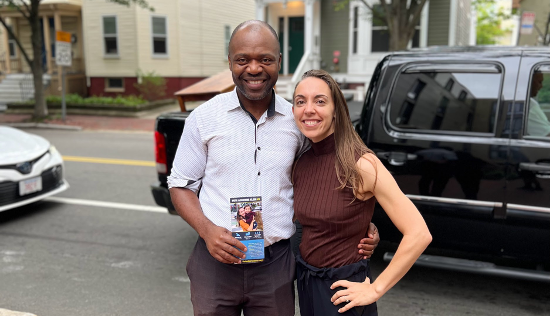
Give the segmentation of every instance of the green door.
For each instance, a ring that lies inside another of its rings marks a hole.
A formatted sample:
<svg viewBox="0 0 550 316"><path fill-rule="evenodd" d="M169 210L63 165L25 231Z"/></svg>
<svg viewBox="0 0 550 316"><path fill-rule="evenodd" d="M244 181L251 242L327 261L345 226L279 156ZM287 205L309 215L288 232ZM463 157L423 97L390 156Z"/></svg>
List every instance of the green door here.
<svg viewBox="0 0 550 316"><path fill-rule="evenodd" d="M289 28L288 43L289 69L289 73L294 73L304 53L304 17L289 17Z"/></svg>

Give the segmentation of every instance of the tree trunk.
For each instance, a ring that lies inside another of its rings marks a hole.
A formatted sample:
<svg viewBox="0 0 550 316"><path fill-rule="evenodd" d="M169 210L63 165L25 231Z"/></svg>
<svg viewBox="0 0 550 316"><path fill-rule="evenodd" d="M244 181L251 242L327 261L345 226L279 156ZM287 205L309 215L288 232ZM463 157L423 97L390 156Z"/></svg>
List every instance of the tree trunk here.
<svg viewBox="0 0 550 316"><path fill-rule="evenodd" d="M406 50L409 42L412 37L409 37L408 33L407 31L399 30L402 28L397 26L396 27L390 30L389 39L389 50L392 51Z"/></svg>
<svg viewBox="0 0 550 316"><path fill-rule="evenodd" d="M40 27L41 21L38 14L38 8L40 1L36 0L31 0L31 11L29 16L29 20L31 28L31 36L33 55L33 59L29 66L30 66L33 75L35 107L34 112L34 118L43 118L48 115L48 111L44 95L43 76L42 53L42 33Z"/></svg>

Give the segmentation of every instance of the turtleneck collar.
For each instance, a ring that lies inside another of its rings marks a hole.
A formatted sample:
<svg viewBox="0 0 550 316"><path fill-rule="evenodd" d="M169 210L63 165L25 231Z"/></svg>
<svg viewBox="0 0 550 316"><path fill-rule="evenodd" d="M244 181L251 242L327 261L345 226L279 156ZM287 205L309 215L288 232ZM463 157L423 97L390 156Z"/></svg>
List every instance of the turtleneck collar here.
<svg viewBox="0 0 550 316"><path fill-rule="evenodd" d="M334 133L332 133L324 139L316 143L312 143L312 149L315 156L318 156L331 153L335 151L335 142Z"/></svg>

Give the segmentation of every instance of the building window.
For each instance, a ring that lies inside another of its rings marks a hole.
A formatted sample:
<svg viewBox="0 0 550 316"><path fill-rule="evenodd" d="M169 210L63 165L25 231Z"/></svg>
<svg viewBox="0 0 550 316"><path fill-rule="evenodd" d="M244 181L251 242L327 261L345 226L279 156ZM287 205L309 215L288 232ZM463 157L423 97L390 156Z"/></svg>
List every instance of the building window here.
<svg viewBox="0 0 550 316"><path fill-rule="evenodd" d="M447 91L451 91L454 85L454 81L453 79L449 79L446 84L445 87L445 88Z"/></svg>
<svg viewBox="0 0 550 316"><path fill-rule="evenodd" d="M352 48L352 52L353 54L357 54L358 50L358 34L359 14L359 8L357 5L355 8L354 6L353 17L353 28L352 33L353 31Z"/></svg>
<svg viewBox="0 0 550 316"><path fill-rule="evenodd" d="M225 53L226 58L229 54L229 43L231 35L231 30L229 25L225 25L224 30L224 37Z"/></svg>
<svg viewBox="0 0 550 316"><path fill-rule="evenodd" d="M167 46L167 24L166 17L152 16L152 35L153 51L153 55L168 55Z"/></svg>
<svg viewBox="0 0 550 316"><path fill-rule="evenodd" d="M103 16L103 26L104 48L104 55L110 55L115 56L119 54L118 50L117 27L117 21L116 16Z"/></svg>
<svg viewBox="0 0 550 316"><path fill-rule="evenodd" d="M371 48L371 52L385 52L389 51L389 40L390 38L388 28L385 22L385 13L381 5L374 5L373 9L377 14L372 14L372 25ZM413 37L411 41L411 46L415 48L419 47L420 43L420 18L419 21L415 28L416 29Z"/></svg>
<svg viewBox="0 0 550 316"><path fill-rule="evenodd" d="M8 34L8 40L9 54L10 58L15 58L17 57L16 48L16 43L14 38L9 32ZM7 27L11 28L9 29L13 31L12 27L10 26Z"/></svg>
<svg viewBox="0 0 550 316"><path fill-rule="evenodd" d="M123 92L124 90L124 79L122 78L106 78L105 89L105 91L118 92Z"/></svg>

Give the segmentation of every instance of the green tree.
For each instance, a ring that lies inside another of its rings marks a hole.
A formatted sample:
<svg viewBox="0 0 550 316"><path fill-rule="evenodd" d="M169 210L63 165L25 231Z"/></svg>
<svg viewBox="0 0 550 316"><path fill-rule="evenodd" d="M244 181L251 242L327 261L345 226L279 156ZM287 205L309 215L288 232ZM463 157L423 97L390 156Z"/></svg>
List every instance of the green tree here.
<svg viewBox="0 0 550 316"><path fill-rule="evenodd" d="M0 9L9 8L18 12L23 16L30 26L31 30L32 55L26 52L21 43L20 39L8 26L4 17L0 14L0 24L4 26L8 33L14 40L25 60L29 66L33 75L34 95L35 104L34 115L35 118L41 118L48 115L48 111L44 96L43 77L43 70L41 58L42 54L42 38L43 34L40 30L40 26L41 20L39 15L40 5L43 0L0 0ZM128 6L131 4L135 4L143 8L153 10L153 8L149 6L145 0L107 0L110 2Z"/></svg>
<svg viewBox="0 0 550 316"><path fill-rule="evenodd" d="M359 1L371 11L372 18L380 24L388 27L389 39L389 51L403 50L407 48L408 44L415 34L415 28L420 20L422 10L427 0L380 0L380 6L374 6L369 4L367 0L335 0L335 8L337 11L345 8L350 1Z"/></svg>
<svg viewBox="0 0 550 316"><path fill-rule="evenodd" d="M477 0L473 2L477 15L476 38L476 45L491 45L496 44L499 38L511 31L509 28L503 28L502 23L504 20L508 19L512 16L506 13L502 7L498 8L495 0Z"/></svg>

